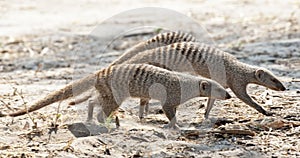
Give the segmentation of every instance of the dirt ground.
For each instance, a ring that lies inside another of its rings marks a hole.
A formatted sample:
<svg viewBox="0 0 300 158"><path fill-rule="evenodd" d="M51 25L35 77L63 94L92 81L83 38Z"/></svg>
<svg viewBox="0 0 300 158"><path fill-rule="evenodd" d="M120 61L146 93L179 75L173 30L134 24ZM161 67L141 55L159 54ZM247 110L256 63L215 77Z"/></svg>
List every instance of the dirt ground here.
<svg viewBox="0 0 300 158"><path fill-rule="evenodd" d="M150 111L144 120L140 121L138 117L138 99L130 99L123 103L117 113L121 126L117 129L113 120L109 120L104 124L99 125L107 130L99 135L84 137L75 137L67 127L76 123L85 123L87 112L87 101L75 106L67 106L71 99L50 105L35 112L14 118L0 118L0 157L300 157L300 1L250 1L246 0L212 1L177 1L173 2L143 1L120 2L116 1L53 1L45 3L29 0L20 2L4 0L0 2L0 104L1 112L9 112L25 108L41 98L75 80L106 66L133 45L155 35L160 28L179 29L195 35L199 41L211 44L234 55L241 61L269 69L283 82L288 90L280 92L256 85L250 85L247 92L264 108L276 113L274 116L264 116L235 97L224 101L217 101L208 120L203 119L206 102L205 98L196 98L180 106L177 112L179 131L165 129L161 127L168 122L161 109L159 102L151 100ZM171 15L149 12L130 12L130 9L147 6L168 8L183 14L185 19L171 11L165 11ZM145 27L159 24L158 28ZM121 11L129 11L121 15ZM117 14L121 16L111 17Z"/></svg>

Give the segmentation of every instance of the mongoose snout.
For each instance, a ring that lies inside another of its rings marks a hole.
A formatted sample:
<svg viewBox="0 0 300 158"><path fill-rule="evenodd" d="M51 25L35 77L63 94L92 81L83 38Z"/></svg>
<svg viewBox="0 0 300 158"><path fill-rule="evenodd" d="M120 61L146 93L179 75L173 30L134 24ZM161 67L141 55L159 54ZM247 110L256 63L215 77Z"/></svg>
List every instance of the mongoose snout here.
<svg viewBox="0 0 300 158"><path fill-rule="evenodd" d="M212 80L208 79L206 80L208 81L203 81L200 85L200 94L201 92L203 97L204 96L216 99L222 99L222 100L226 99L230 99L231 97L231 95L225 90L223 86L222 86L218 83ZM209 81L210 81L210 83L206 82Z"/></svg>
<svg viewBox="0 0 300 158"><path fill-rule="evenodd" d="M265 86L273 90L282 91L286 90L286 89L282 83L269 71L265 69L259 68L261 69L256 70L255 74L257 81L258 79L258 84Z"/></svg>
<svg viewBox="0 0 300 158"><path fill-rule="evenodd" d="M231 97L231 96L227 91L225 92L220 92L223 93L221 96L216 98L217 99L224 99L222 100L226 99L230 99ZM213 98L213 97L212 96L212 98Z"/></svg>
<svg viewBox="0 0 300 158"><path fill-rule="evenodd" d="M281 91L285 91L286 89L286 88L281 82L277 80L277 82L275 79L276 86L277 88L273 90Z"/></svg>
<svg viewBox="0 0 300 158"><path fill-rule="evenodd" d="M284 86L279 90L283 91L287 90L286 89Z"/></svg>
<svg viewBox="0 0 300 158"><path fill-rule="evenodd" d="M277 86L277 88L273 90L281 91L285 91L286 90L285 86L281 83L278 83Z"/></svg>

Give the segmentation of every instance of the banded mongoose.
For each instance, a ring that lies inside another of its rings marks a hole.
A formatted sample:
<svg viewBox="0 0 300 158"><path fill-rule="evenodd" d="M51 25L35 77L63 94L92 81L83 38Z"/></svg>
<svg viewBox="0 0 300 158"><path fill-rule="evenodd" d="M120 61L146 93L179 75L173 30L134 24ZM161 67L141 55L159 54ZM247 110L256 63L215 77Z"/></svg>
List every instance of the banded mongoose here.
<svg viewBox="0 0 300 158"><path fill-rule="evenodd" d="M246 92L246 88L249 83L255 83L269 88L275 90L283 91L286 89L281 82L269 71L263 68L253 66L240 62L233 56L216 48L204 44L196 43L190 43L182 42L181 44L177 43L170 45L141 52L135 52L139 54L128 53L134 58L126 61L120 60L124 63L147 63L178 71L189 71L215 80L225 86L230 88L234 92L237 97L247 104L254 108L261 113L268 116L273 114L265 110L253 100L251 98ZM208 118L211 109L215 101L214 99L209 99L205 111L205 118ZM148 100L141 100L140 111L143 112L143 105L148 105ZM89 98L87 97L84 99L77 100L74 102L81 102ZM115 63L121 63L118 58ZM141 112L139 117L144 117ZM125 53L123 56L127 56Z"/></svg>
<svg viewBox="0 0 300 158"><path fill-rule="evenodd" d="M232 55L221 50L208 45L195 42L181 42L145 51L140 53L124 63L124 64L135 63L147 63L168 68L175 71L186 72L191 72L212 79L216 81L226 88L229 87L237 97L247 104L254 108L261 113L268 116L272 115L273 113L265 110L252 99L247 93L246 88L248 84L253 83L267 87L273 90L282 91L286 89L282 83L269 71L267 69L250 65L239 61ZM205 118L208 118L211 109L215 101L213 98L209 98L205 113ZM140 102L146 105L148 104L148 99Z"/></svg>
<svg viewBox="0 0 300 158"><path fill-rule="evenodd" d="M167 45L174 43L186 41L186 42L190 42L196 41L196 38L191 35L191 34L180 31L172 31L170 32L162 33L158 34L147 40L139 43L134 46L128 50L122 55L110 64L109 66L120 64L124 63L125 62L134 56L143 51ZM73 105L83 102L87 100L92 96L95 95L91 92L87 95L86 95L82 98L76 99L68 104ZM94 102L92 98L91 100L89 101Z"/></svg>
<svg viewBox="0 0 300 158"><path fill-rule="evenodd" d="M109 66L120 64L124 63L125 62L140 52L151 49L179 42L192 42L196 41L196 38L190 34L185 32L179 31L169 31L171 32L160 33L145 41L139 43L134 46L128 50L122 55L110 64ZM89 94L70 102L69 105L74 105L85 101L92 97L94 95L94 98L97 98L97 94L92 94L94 92L90 92ZM144 106L140 106L140 118L142 118L144 109L145 107L147 112L148 112L148 106L144 107ZM89 106L95 106L92 104L96 104L96 103L93 98L89 100ZM141 102L141 105L143 105L148 102Z"/></svg>
<svg viewBox="0 0 300 158"><path fill-rule="evenodd" d="M97 116L98 121L103 122L103 119L117 109L124 100L129 97L134 97L148 99L152 98L158 100L162 103L163 109L170 122L166 127L176 128L176 119L175 115L177 106L186 101L192 98L201 96L206 97L210 97L216 99L228 99L232 97L229 94L221 85L214 81L209 79L193 76L186 74L174 72L154 66L146 64L125 64L113 66L101 70L80 80L76 81L57 91L51 93L47 96L26 109L6 114L2 113L1 112L0 117L9 116L13 117L25 114L39 109L55 102L60 101L79 94L93 87L95 87L98 93L98 100L101 105L101 110Z"/></svg>

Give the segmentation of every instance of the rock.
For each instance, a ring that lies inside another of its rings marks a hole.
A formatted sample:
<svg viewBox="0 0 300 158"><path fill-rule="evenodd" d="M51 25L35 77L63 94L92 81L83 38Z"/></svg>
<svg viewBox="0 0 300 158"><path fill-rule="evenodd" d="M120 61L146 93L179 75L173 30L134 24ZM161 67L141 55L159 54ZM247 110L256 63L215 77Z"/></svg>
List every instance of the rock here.
<svg viewBox="0 0 300 158"><path fill-rule="evenodd" d="M68 128L75 137L83 137L99 135L102 133L108 133L108 129L106 127L97 125L98 124L89 123L85 124L81 123L74 123L69 125L68 124Z"/></svg>

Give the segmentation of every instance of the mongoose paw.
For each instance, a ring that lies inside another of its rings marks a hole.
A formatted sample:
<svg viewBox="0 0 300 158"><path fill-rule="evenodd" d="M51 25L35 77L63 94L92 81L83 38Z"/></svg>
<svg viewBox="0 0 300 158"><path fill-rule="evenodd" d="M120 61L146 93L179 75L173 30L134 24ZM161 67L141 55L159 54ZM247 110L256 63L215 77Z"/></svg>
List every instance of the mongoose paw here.
<svg viewBox="0 0 300 158"><path fill-rule="evenodd" d="M86 123L93 123L93 119L89 119L89 117L86 121Z"/></svg>
<svg viewBox="0 0 300 158"><path fill-rule="evenodd" d="M180 129L176 124L172 126L170 123L168 124L163 126L163 128L167 129L180 130Z"/></svg>
<svg viewBox="0 0 300 158"><path fill-rule="evenodd" d="M208 120L209 118L209 113L205 112L204 116L205 120Z"/></svg>
<svg viewBox="0 0 300 158"><path fill-rule="evenodd" d="M143 116L139 116L140 121L141 121L145 118Z"/></svg>

